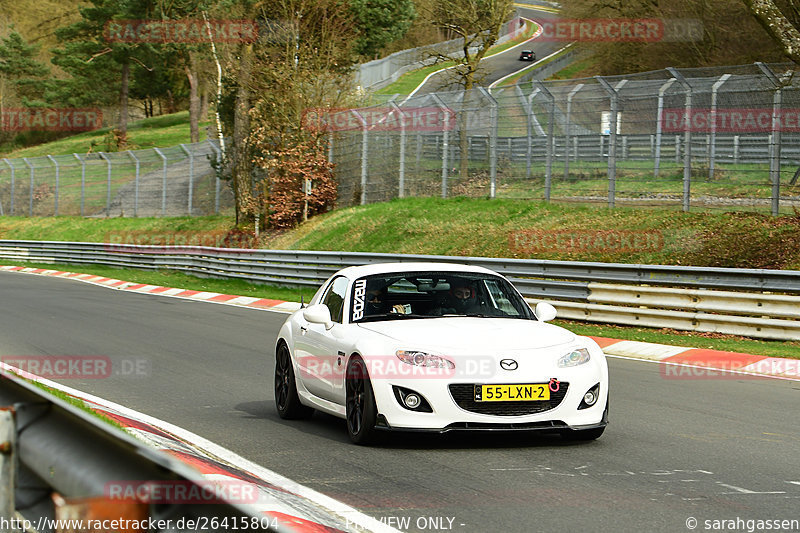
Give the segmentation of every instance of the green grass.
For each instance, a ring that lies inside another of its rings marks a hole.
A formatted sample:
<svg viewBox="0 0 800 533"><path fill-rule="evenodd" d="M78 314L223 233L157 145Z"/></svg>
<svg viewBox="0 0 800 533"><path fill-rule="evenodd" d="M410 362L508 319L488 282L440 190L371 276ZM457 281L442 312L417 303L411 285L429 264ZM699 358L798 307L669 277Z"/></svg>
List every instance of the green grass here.
<svg viewBox="0 0 800 533"><path fill-rule="evenodd" d="M93 409L81 400L67 394L58 389L53 388L37 381L32 380L19 376L18 377L54 397L68 404L81 410L107 424L123 431L124 427L117 421Z"/></svg>
<svg viewBox="0 0 800 533"><path fill-rule="evenodd" d="M731 264L722 266L755 267L759 256L766 257L770 248L789 242L800 229L796 217L771 217L753 213L695 212L685 213L670 209L654 208L646 210L623 207L614 208L506 199L488 199L457 197L446 200L435 198L413 198L341 209L314 218L294 231L279 236L269 243L271 247L287 249L360 251L468 256L510 257L609 262L711 266L702 262L717 258L704 258L703 250L727 239L726 231L744 231L754 240L746 251L730 246L731 260ZM554 247L547 249L534 249L520 241L518 236L527 232L571 232L592 231L598 229L660 235L662 246L649 245L641 249L617 250L601 247ZM783 251L781 268L800 269L800 250L790 248Z"/></svg>
<svg viewBox="0 0 800 533"><path fill-rule="evenodd" d="M128 135L129 149L141 149L157 147L173 146L190 142L189 121L188 111L144 119L130 123L128 127ZM68 155L73 153L84 154L89 152L114 151L113 147L108 145L107 138L111 128L103 128L71 136L58 140L25 148L17 149L3 155L1 157L15 158L51 155ZM200 141L205 139L205 127L210 122L200 122Z"/></svg>
<svg viewBox="0 0 800 533"><path fill-rule="evenodd" d="M190 233L198 244L212 245L218 236L227 233L232 227L231 218L222 216L151 218L117 218L99 219L75 217L6 217L0 217L0 239L69 241L78 242L119 242L124 239L128 242L143 244L170 244L163 239L172 237L174 244L184 244L174 240Z"/></svg>
<svg viewBox="0 0 800 533"><path fill-rule="evenodd" d="M552 323L566 328L580 335L595 336L679 346L727 351L785 358L800 359L800 342L794 341L779 341L761 340L729 335L679 331L670 329L657 329L626 326L592 324L570 320L557 320Z"/></svg>
<svg viewBox="0 0 800 533"><path fill-rule="evenodd" d="M430 74L452 66L456 63L452 61L438 63L411 71L403 75L396 81L386 87L375 92L378 95L392 95L397 94L406 95L411 93ZM520 36L508 42L492 47L485 57L489 57L505 51L532 37L539 25L526 23L526 28L524 33Z"/></svg>
<svg viewBox="0 0 800 533"><path fill-rule="evenodd" d="M568 66L548 78L549 80L572 79L578 77L596 65L598 60L594 56L590 56L578 60L572 63Z"/></svg>

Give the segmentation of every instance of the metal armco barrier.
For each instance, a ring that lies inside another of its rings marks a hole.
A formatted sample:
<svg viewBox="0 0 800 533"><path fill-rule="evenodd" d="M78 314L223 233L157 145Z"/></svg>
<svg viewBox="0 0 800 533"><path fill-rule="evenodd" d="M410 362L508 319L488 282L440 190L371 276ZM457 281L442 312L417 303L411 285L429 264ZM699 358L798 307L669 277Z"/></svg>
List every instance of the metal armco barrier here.
<svg viewBox="0 0 800 533"><path fill-rule="evenodd" d="M42 533L50 533L54 529L43 525L65 517L90 520L92 505L109 510L117 519L171 521L173 529L179 521L198 520L209 525L208 531L225 531L225 527L213 527L226 517L232 521L247 521L264 517L246 504L235 504L218 500L204 504L191 501L162 504L109 499L108 487L114 484L143 482L180 484L202 493L208 482L196 471L165 453L146 446L129 435L68 403L45 392L36 386L3 370L0 374L0 506L0 517L6 521L23 517ZM14 531L18 529L5 526L4 531Z"/></svg>
<svg viewBox="0 0 800 533"><path fill-rule="evenodd" d="M97 264L125 268L177 270L203 277L237 279L287 286L317 286L342 267L367 263L425 261L472 264L492 269L508 277L526 298L552 300L559 308L559 315L564 318L699 331L711 331L774 339L800 339L800 290L800 271L627 264L400 254L269 250L63 242L0 240L0 263L19 261L70 264Z"/></svg>

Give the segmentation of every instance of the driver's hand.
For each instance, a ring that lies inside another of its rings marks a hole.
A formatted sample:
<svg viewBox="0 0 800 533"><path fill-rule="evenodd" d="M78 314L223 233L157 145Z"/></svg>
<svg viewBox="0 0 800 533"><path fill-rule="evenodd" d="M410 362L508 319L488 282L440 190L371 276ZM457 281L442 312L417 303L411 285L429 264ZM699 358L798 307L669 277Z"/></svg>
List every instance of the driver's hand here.
<svg viewBox="0 0 800 533"><path fill-rule="evenodd" d="M405 309L405 305L397 304L392 307L392 312L395 313L404 314L406 313Z"/></svg>

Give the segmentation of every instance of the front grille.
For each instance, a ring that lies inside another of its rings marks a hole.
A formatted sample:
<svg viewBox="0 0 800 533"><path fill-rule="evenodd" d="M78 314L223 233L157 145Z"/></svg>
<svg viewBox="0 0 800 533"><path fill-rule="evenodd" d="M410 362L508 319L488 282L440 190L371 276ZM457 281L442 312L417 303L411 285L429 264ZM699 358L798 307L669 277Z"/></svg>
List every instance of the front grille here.
<svg viewBox="0 0 800 533"><path fill-rule="evenodd" d="M474 398L475 384L449 384L449 390L452 398L459 407L467 411L475 413L499 416L520 416L544 412L556 408L563 400L567 392L569 384L561 381L559 391L550 393L550 400L544 401L520 401L498 402L476 402Z"/></svg>

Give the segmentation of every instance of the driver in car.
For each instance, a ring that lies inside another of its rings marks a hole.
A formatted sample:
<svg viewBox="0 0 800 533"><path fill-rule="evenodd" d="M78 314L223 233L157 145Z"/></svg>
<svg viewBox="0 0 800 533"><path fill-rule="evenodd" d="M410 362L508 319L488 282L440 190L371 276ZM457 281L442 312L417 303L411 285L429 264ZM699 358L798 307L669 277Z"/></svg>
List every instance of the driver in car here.
<svg viewBox="0 0 800 533"><path fill-rule="evenodd" d="M403 305L397 304L399 305L390 306L387 299L388 291L386 287L379 288L374 287L366 290L365 316L373 315L377 315L389 313L405 313L405 309Z"/></svg>
<svg viewBox="0 0 800 533"><path fill-rule="evenodd" d="M477 293L474 287L468 282L464 280L452 281L448 297L441 308L437 309L434 314L457 314L461 315L466 314L482 314L484 309L477 297Z"/></svg>

